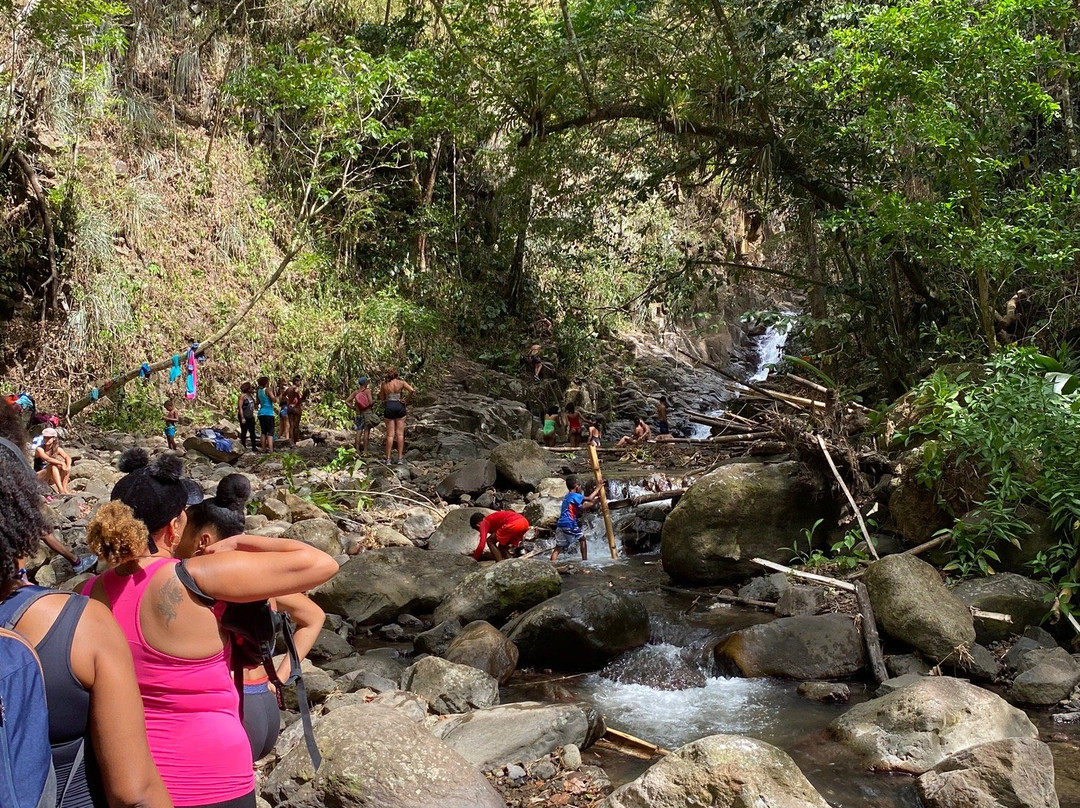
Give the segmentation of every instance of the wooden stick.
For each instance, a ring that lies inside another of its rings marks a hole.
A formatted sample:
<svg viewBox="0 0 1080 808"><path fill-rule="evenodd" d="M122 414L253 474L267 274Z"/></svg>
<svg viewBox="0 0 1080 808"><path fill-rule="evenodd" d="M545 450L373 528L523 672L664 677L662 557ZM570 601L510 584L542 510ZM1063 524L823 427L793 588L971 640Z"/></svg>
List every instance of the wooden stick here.
<svg viewBox="0 0 1080 808"><path fill-rule="evenodd" d="M871 603L865 585L860 582L855 582L854 588L862 620L861 629L872 672L878 684L882 683L889 677L885 664L878 631Z"/></svg>
<svg viewBox="0 0 1080 808"><path fill-rule="evenodd" d="M791 373L788 373L784 376L797 384L823 394L828 393L828 388L818 383L809 380Z"/></svg>
<svg viewBox="0 0 1080 808"><path fill-rule="evenodd" d="M610 510L632 507L637 507L638 505L670 499L678 499L684 494L686 489L674 489L665 492L661 492L635 497L609 501L608 506Z"/></svg>
<svg viewBox="0 0 1080 808"><path fill-rule="evenodd" d="M614 533L606 495L606 489L603 479L595 446L589 443L588 448L590 459L599 493L599 498L611 556L612 560L617 558L617 554Z"/></svg>
<svg viewBox="0 0 1080 808"><path fill-rule="evenodd" d="M1010 614L987 611L979 609L975 607L969 607L973 617L982 619L1011 624L1014 618Z"/></svg>
<svg viewBox="0 0 1080 808"><path fill-rule="evenodd" d="M816 439L834 476L846 497L855 515L864 538L875 560L879 561L880 557L871 538L860 510L853 496L841 476L830 454L822 435L816 434Z"/></svg>
<svg viewBox="0 0 1080 808"><path fill-rule="evenodd" d="M625 732L613 729L608 727L603 737L616 745L622 744L649 751L653 754L664 756L669 755L670 751Z"/></svg>
<svg viewBox="0 0 1080 808"><path fill-rule="evenodd" d="M848 591L855 592L855 586L851 583L837 579L812 573L796 570L778 563L759 558L752 558L751 562L770 569L782 572L801 578L827 584Z"/></svg>
<svg viewBox="0 0 1080 808"><path fill-rule="evenodd" d="M660 585L659 588L664 591L701 597L710 597L724 602L733 603L774 611L776 607L777 603L756 600L723 593L715 593L699 590L685 589L677 587L665 585Z"/></svg>

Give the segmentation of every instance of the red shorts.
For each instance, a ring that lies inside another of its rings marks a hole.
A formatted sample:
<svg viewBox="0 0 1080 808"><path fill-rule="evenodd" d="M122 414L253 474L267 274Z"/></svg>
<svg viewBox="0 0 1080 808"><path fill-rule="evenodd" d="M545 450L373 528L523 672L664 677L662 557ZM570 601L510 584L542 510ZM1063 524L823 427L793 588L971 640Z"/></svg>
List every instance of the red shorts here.
<svg viewBox="0 0 1080 808"><path fill-rule="evenodd" d="M524 536L530 528L530 524L524 516L519 515L517 519L511 520L498 527L494 534L497 544L506 547L515 547L520 544Z"/></svg>

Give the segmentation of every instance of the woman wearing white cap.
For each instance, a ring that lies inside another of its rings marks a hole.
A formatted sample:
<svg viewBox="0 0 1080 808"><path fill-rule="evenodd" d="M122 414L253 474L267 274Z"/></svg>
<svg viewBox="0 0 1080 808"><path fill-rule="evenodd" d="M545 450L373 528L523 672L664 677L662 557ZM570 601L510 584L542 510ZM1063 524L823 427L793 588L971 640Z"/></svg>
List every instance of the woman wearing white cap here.
<svg viewBox="0 0 1080 808"><path fill-rule="evenodd" d="M34 455L34 467L38 478L43 482L52 486L61 494L68 494L72 493L68 487L72 463L71 457L59 446L59 436L56 428L48 427L41 434L43 441L36 449Z"/></svg>

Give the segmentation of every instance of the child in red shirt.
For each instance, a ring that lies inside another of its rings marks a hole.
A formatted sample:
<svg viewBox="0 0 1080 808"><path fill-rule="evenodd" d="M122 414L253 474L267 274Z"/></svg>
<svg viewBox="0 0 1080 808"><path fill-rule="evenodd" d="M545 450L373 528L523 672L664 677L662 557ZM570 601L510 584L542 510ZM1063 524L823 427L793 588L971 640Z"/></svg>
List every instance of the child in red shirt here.
<svg viewBox="0 0 1080 808"><path fill-rule="evenodd" d="M511 548L516 548L521 542L531 525L524 516L514 511L504 510L485 516L480 513L474 513L470 518L470 526L479 531L479 542L471 557L479 561L485 549L489 550L497 562L511 557Z"/></svg>

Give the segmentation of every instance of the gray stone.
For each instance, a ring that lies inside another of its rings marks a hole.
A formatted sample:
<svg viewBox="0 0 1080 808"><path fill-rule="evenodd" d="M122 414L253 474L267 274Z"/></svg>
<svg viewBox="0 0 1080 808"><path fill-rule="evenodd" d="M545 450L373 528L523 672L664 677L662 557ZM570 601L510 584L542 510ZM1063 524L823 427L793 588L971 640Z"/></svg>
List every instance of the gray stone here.
<svg viewBox="0 0 1080 808"><path fill-rule="evenodd" d="M476 459L455 470L436 485L436 493L443 499L449 502L457 502L463 494L474 495L480 494L495 484L497 471L494 463L485 459Z"/></svg>
<svg viewBox="0 0 1080 808"><path fill-rule="evenodd" d="M502 683L507 682L513 674L516 667L519 655L517 647L492 625L483 621L475 621L465 626L452 641L445 654L445 659L450 662L471 666L487 673Z"/></svg>
<svg viewBox="0 0 1080 808"><path fill-rule="evenodd" d="M398 690L392 690L381 692L373 699L372 704L389 707L396 710L411 721L415 723L421 723L428 715L428 705L426 700L414 693Z"/></svg>
<svg viewBox="0 0 1080 808"><path fill-rule="evenodd" d="M370 673L395 682L399 681L405 667L401 661L376 652L369 652L362 655L342 660L338 663L327 663L327 669L333 668L345 682L354 682L356 677L364 673Z"/></svg>
<svg viewBox="0 0 1080 808"><path fill-rule="evenodd" d="M522 781L527 775L526 770L521 766L517 764L511 764L506 767L506 775L508 779L515 781Z"/></svg>
<svg viewBox="0 0 1080 808"><path fill-rule="evenodd" d="M994 681L1001 669L1001 665L993 654L981 644L974 644L970 650L967 658L963 660L962 670L968 674L973 681L986 682Z"/></svg>
<svg viewBox="0 0 1080 808"><path fill-rule="evenodd" d="M344 616L357 625L386 623L404 611L423 614L430 613L477 564L472 559L461 555L428 551L413 547L395 547L370 551L351 558L342 566L336 576L310 593L313 600L328 612Z"/></svg>
<svg viewBox="0 0 1080 808"><path fill-rule="evenodd" d="M568 492L564 477L549 477L542 480L537 488L537 494L542 498L556 499L560 501Z"/></svg>
<svg viewBox="0 0 1080 808"><path fill-rule="evenodd" d="M492 512L488 510L473 508L459 508L449 512L428 540L428 546L430 550L456 554L471 555L475 550L479 540L479 532L470 526L469 521L473 513L480 513L486 516Z"/></svg>
<svg viewBox="0 0 1080 808"><path fill-rule="evenodd" d="M1054 648L1059 646L1056 640L1049 632L1039 626L1030 625L1024 629L1022 636L1027 639L1034 640L1041 648Z"/></svg>
<svg viewBox="0 0 1080 808"><path fill-rule="evenodd" d="M326 519L326 513L321 509L309 501L285 488L277 489L271 496L271 499L275 499L284 503L289 511L289 517L293 523L310 519Z"/></svg>
<svg viewBox="0 0 1080 808"><path fill-rule="evenodd" d="M877 695L882 696L892 693L918 683L930 674L928 670L927 673L913 672L902 674L886 680L879 685L877 689Z"/></svg>
<svg viewBox="0 0 1080 808"><path fill-rule="evenodd" d="M351 677L348 684L348 692L357 692L362 689L369 690L375 693L380 693L398 690L398 683L372 672L360 670L355 672L355 676Z"/></svg>
<svg viewBox="0 0 1080 808"><path fill-rule="evenodd" d="M288 506L282 501L278 499L266 499L261 502L257 513L265 517L270 521L290 521L290 511ZM262 525L256 526L261 527Z"/></svg>
<svg viewBox="0 0 1080 808"><path fill-rule="evenodd" d="M443 656L453 640L461 630L461 624L456 619L443 621L433 628L417 635L414 640L414 647L417 652L431 654L437 656Z"/></svg>
<svg viewBox="0 0 1080 808"><path fill-rule="evenodd" d="M756 577L738 590L738 596L742 598L767 602L778 602L783 593L793 586L785 573L777 572L769 575Z"/></svg>
<svg viewBox="0 0 1080 808"><path fill-rule="evenodd" d="M916 654L896 654L886 657L885 663L888 673L893 677L897 677L912 673L925 676L930 674L930 666L920 657Z"/></svg>
<svg viewBox="0 0 1080 808"><path fill-rule="evenodd" d="M564 745L561 755L561 762L565 770L574 771L580 768L582 764L581 753L579 747L574 743Z"/></svg>
<svg viewBox="0 0 1080 808"><path fill-rule="evenodd" d="M348 641L335 632L323 629L319 634L312 648L307 656L315 662L328 662L344 658L354 654L354 650Z"/></svg>
<svg viewBox="0 0 1080 808"><path fill-rule="evenodd" d="M531 769L531 775L536 778L542 780L548 780L555 776L557 770L554 764L550 760L544 759L537 762Z"/></svg>
<svg viewBox="0 0 1080 808"><path fill-rule="evenodd" d="M448 717L432 727L432 732L482 771L492 770L518 761L532 761L570 743L584 747L591 736L589 714L577 704L543 704L536 702L519 702Z"/></svg>
<svg viewBox="0 0 1080 808"><path fill-rule="evenodd" d="M325 757L317 775L302 743L288 752L266 779L261 793L271 804L302 808L322 808L327 805L393 808L505 808L504 801L478 770L445 745L395 710L383 706L368 705L343 707L320 718L315 730L316 740Z"/></svg>
<svg viewBox="0 0 1080 808"><path fill-rule="evenodd" d="M947 590L935 568L913 556L892 555L871 564L863 579L880 627L890 636L909 644L935 661L942 661L975 643L975 632L971 613L961 601Z"/></svg>
<svg viewBox="0 0 1080 808"><path fill-rule="evenodd" d="M797 689L798 694L810 700L825 703L835 703L844 704L850 700L850 689L847 684L828 682L802 682Z"/></svg>
<svg viewBox="0 0 1080 808"><path fill-rule="evenodd" d="M1004 662L1006 666L1014 670L1019 668L1024 657L1030 652L1045 648L1039 642L1033 639L1025 637L1020 637L1012 646L1006 654L1004 658Z"/></svg>
<svg viewBox="0 0 1080 808"><path fill-rule="evenodd" d="M617 789L600 804L600 808L685 808L692 806L719 808L828 808L828 804L814 788L786 753L766 743L749 737L732 735L713 735L693 742L676 750L651 767L638 779Z"/></svg>
<svg viewBox="0 0 1080 808"><path fill-rule="evenodd" d="M405 519L402 526L402 534L407 538L411 540L419 540L428 539L434 532L436 528L434 521L429 513L423 512L412 512Z"/></svg>
<svg viewBox="0 0 1080 808"><path fill-rule="evenodd" d="M798 679L829 679L851 677L866 666L865 648L861 635L850 616L839 614L814 616L807 615L783 618L750 627L733 633L714 648L718 665L733 664L744 677L775 676Z"/></svg>
<svg viewBox="0 0 1080 808"><path fill-rule="evenodd" d="M1009 692L1010 700L1024 704L1047 707L1055 704L1067 698L1075 686L1080 683L1080 665L1068 652L1061 648L1038 649L1028 652L1020 661L1018 674L1015 678Z"/></svg>
<svg viewBox="0 0 1080 808"><path fill-rule="evenodd" d="M457 664L435 657L424 658L405 670L401 680L401 689L416 693L425 699L435 713L442 715L465 712L474 709L493 706L499 702L498 680L475 667Z"/></svg>
<svg viewBox="0 0 1080 808"><path fill-rule="evenodd" d="M484 620L499 626L513 613L525 611L560 593L562 584L561 577L549 562L539 559L509 559L471 572L435 610L434 619L437 623L453 619L469 622L477 620Z"/></svg>
<svg viewBox="0 0 1080 808"><path fill-rule="evenodd" d="M519 648L521 664L540 666L572 671L597 669L615 656L644 644L649 639L649 616L640 599L605 586L589 586L565 592L534 607L507 624L504 629L507 635Z"/></svg>
<svg viewBox="0 0 1080 808"><path fill-rule="evenodd" d="M382 547L411 547L415 546L413 541L398 531L386 525L378 525L374 531L374 537L376 541Z"/></svg>
<svg viewBox="0 0 1080 808"><path fill-rule="evenodd" d="M547 463L547 458L542 448L533 440L524 439L507 442L496 447L491 451L490 460L495 465L498 474L510 487L523 492L536 490L551 473Z"/></svg>
<svg viewBox="0 0 1080 808"><path fill-rule="evenodd" d="M267 516L260 513L255 514L250 514L245 517L245 532L250 533L263 527L270 521Z"/></svg>
<svg viewBox="0 0 1080 808"><path fill-rule="evenodd" d="M960 583L951 590L965 605L986 611L1011 615L1014 620L1011 624L979 617L974 620L977 640L984 644L1006 639L1012 634L1022 632L1026 627L1039 624L1046 614L1048 607L1047 597L1053 590L1047 585L1013 573L1002 573L983 578L970 579Z"/></svg>
<svg viewBox="0 0 1080 808"><path fill-rule="evenodd" d="M1053 757L1048 746L1037 740L1028 738L1011 738L975 746L951 756L917 779L916 784L924 808L1058 808L1059 802L1055 789Z"/></svg>
<svg viewBox="0 0 1080 808"><path fill-rule="evenodd" d="M532 527L547 530L554 530L561 513L561 499L539 498L526 505L522 513Z"/></svg>
<svg viewBox="0 0 1080 808"><path fill-rule="evenodd" d="M814 615L824 610L826 604L825 591L821 587L797 585L799 586L792 586L782 593L777 603L776 614L782 617L800 615Z"/></svg>
<svg viewBox="0 0 1080 808"><path fill-rule="evenodd" d="M1037 738L1038 732L1026 715L996 695L979 687L951 677L920 677L915 683L873 700L854 706L830 725L830 731L839 741L862 757L867 766L876 770L921 774L935 767L947 757L970 747L1006 738Z"/></svg>
<svg viewBox="0 0 1080 808"><path fill-rule="evenodd" d="M336 684L333 677L328 673L315 666L310 660L304 659L301 663L301 669L308 699L311 704L321 704L332 693L336 691ZM297 692L295 687L289 686L284 689L282 695L287 709L294 710L298 708Z"/></svg>
<svg viewBox="0 0 1080 808"><path fill-rule="evenodd" d="M738 580L761 570L750 559L756 556L785 564L792 559L792 546L819 517L829 519L835 512L825 479L795 461L775 464L743 463L725 466L693 483L663 523L661 558L664 570L675 580L707 584ZM824 547L824 531L814 538L816 547Z"/></svg>
<svg viewBox="0 0 1080 808"><path fill-rule="evenodd" d="M298 540L333 556L342 554L341 530L331 521L324 518L299 520L294 522L290 528L282 534L282 538Z"/></svg>

